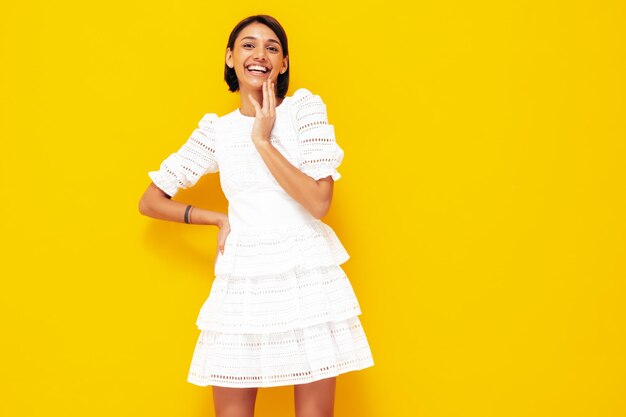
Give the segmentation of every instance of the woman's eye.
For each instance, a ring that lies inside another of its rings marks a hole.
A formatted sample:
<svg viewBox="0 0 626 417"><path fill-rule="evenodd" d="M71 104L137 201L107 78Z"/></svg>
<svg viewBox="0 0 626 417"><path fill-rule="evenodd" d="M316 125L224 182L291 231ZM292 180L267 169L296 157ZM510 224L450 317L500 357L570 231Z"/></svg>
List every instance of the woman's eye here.
<svg viewBox="0 0 626 417"><path fill-rule="evenodd" d="M244 44L243 45L244 48L250 47L254 47L254 44L248 43ZM279 52L279 49L275 47L271 46L273 47L268 48L274 52Z"/></svg>

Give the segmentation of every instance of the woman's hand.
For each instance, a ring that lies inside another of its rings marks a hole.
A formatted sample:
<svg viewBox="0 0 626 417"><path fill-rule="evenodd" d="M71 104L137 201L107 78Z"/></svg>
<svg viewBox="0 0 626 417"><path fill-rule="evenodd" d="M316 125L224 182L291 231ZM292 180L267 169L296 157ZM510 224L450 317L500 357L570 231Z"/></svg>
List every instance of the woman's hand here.
<svg viewBox="0 0 626 417"><path fill-rule="evenodd" d="M219 230L217 240L217 251L222 254L224 253L225 243L227 237L230 232L230 226L227 214L223 218L218 224ZM216 255L217 258L217 252Z"/></svg>
<svg viewBox="0 0 626 417"><path fill-rule="evenodd" d="M252 130L252 139L255 145L261 144L263 142L269 142L270 135L275 121L276 115L275 109L276 105L276 97L274 91L274 83L269 79L263 82L263 106L261 107L259 103L249 93L249 97L256 111L255 119Z"/></svg>

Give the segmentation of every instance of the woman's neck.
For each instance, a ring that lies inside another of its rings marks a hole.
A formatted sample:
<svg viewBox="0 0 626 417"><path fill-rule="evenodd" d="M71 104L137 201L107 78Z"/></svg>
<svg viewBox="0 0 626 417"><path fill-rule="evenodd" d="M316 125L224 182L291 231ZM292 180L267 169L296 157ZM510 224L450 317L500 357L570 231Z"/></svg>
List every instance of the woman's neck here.
<svg viewBox="0 0 626 417"><path fill-rule="evenodd" d="M248 96L250 93L254 99L258 102L261 107L263 107L263 90L242 89L240 92L241 103L240 104L240 112L244 115L252 117L255 117L256 113L256 110L252 102ZM285 98L276 98L276 106L280 105Z"/></svg>

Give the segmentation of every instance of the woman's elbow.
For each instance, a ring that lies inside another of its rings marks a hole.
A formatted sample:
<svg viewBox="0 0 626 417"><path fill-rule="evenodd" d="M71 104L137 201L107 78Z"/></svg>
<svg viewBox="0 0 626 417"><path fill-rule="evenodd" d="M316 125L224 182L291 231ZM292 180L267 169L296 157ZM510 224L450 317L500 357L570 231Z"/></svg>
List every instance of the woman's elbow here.
<svg viewBox="0 0 626 417"><path fill-rule="evenodd" d="M138 209L141 214L147 216L151 217L154 212L153 207L159 197L169 197L164 192L159 189L152 183L151 183L144 193L140 199L138 203Z"/></svg>
<svg viewBox="0 0 626 417"><path fill-rule="evenodd" d="M316 197L313 209L311 210L311 214L317 219L321 219L327 214L330 209L331 204L333 196L333 188L334 182L330 176L322 179L317 180L318 186L318 193Z"/></svg>
<svg viewBox="0 0 626 417"><path fill-rule="evenodd" d="M311 212L312 215L318 220L324 217L328 212L330 208L330 200L324 200L320 202L319 202Z"/></svg>
<svg viewBox="0 0 626 417"><path fill-rule="evenodd" d="M149 216L150 211L150 207L146 199L146 195L144 194L140 199L138 205L138 207L139 213L145 216Z"/></svg>

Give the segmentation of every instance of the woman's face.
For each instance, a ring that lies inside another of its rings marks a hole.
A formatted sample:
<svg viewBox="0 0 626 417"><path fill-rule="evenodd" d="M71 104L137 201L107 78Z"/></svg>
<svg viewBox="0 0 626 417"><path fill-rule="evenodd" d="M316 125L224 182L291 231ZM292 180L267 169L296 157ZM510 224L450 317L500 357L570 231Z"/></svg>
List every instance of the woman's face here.
<svg viewBox="0 0 626 417"><path fill-rule="evenodd" d="M260 22L254 22L245 27L238 35L234 43L233 51L227 47L226 64L235 70L239 83L240 90L248 87L254 89L261 89L263 82L269 78L276 84L277 76L286 71L288 63L288 57L283 56L283 49L278 38L270 28Z"/></svg>

